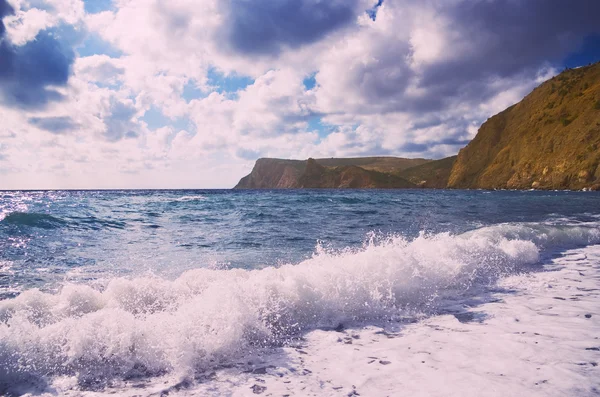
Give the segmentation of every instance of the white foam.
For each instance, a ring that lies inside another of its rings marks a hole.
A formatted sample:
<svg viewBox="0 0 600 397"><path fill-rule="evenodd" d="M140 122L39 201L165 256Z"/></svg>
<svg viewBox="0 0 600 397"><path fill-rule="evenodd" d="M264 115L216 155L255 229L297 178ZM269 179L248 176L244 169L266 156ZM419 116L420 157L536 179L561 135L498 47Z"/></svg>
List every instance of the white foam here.
<svg viewBox="0 0 600 397"><path fill-rule="evenodd" d="M287 347L256 359L246 367L255 373L247 373L237 368L217 371L208 382L193 384L180 392L173 390L169 396L216 395L250 396L257 387L266 395L317 396L394 396L399 395L433 397L461 396L466 397L536 396L542 397L597 396L600 389L600 367L598 363L598 334L600 330L600 245L568 251L545 266L545 271L511 276L500 280L498 291L477 302L464 301L448 310L451 314L433 316L414 324L394 323L384 326L366 326L337 332L317 330L307 333L301 346Z"/></svg>
<svg viewBox="0 0 600 397"><path fill-rule="evenodd" d="M208 198L206 196L202 195L193 195L189 196L183 196L176 199L176 201L188 202L189 201L206 201Z"/></svg>
<svg viewBox="0 0 600 397"><path fill-rule="evenodd" d="M65 284L57 294L49 294L34 290L25 291L16 298L0 302L0 383L14 385L27 379L43 377L72 376L82 382L125 378L138 375L181 374L188 375L227 363L255 348L282 345L309 330L333 328L340 324L359 324L433 311L438 303L445 298L464 294L494 282L500 277L519 272L539 261L540 250L566 245L584 245L600 241L599 229L590 225L567 226L498 225L457 236L448 234L422 235L410 242L398 236L380 241L371 240L361 248L334 252L318 247L314 257L299 264L259 270L218 270L200 269L189 271L172 281L156 277L114 278L101 291L85 285Z"/></svg>

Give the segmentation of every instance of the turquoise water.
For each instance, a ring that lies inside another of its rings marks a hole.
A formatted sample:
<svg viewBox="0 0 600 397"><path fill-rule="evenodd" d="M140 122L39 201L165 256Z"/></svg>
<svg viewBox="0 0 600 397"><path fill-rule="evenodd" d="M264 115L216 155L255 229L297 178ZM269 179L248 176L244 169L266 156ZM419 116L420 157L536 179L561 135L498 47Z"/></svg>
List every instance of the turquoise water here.
<svg viewBox="0 0 600 397"><path fill-rule="evenodd" d="M53 288L57 282L150 272L172 278L192 268L254 268L298 262L311 256L318 242L325 246L339 249L362 246L371 231L381 236L392 234L414 239L420 232L431 233L449 232L457 234L485 226L509 222L546 222L567 219L571 222L593 222L600 211L600 195L596 193L560 192L489 192L485 191L365 190L344 191L334 190L274 191L187 190L183 191L94 191L0 192L0 297L10 297L24 289L33 287Z"/></svg>
<svg viewBox="0 0 600 397"><path fill-rule="evenodd" d="M236 361L254 349L286 345L311 329L401 320L436 313L444 300L480 294L505 275L541 270L544 258L559 255L564 249L600 243L600 194L592 192L381 190L315 190L279 191L188 190L184 191L90 191L0 192L0 393L22 383L50 382L64 376L74 377L80 385L122 381L135 377L152 377L172 373L200 373Z"/></svg>

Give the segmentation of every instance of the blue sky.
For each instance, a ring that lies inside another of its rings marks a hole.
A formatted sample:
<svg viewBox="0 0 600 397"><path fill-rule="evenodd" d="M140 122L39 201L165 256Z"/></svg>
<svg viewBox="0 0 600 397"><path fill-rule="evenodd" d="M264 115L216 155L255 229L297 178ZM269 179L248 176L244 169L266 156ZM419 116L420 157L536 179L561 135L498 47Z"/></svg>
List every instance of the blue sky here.
<svg viewBox="0 0 600 397"><path fill-rule="evenodd" d="M97 13L104 11L109 11L114 10L113 0L84 0L84 6L85 12L90 14Z"/></svg>
<svg viewBox="0 0 600 397"><path fill-rule="evenodd" d="M475 135L482 121L518 101L541 82L568 67L576 67L600 61L600 2L589 0L459 0L455 1L377 0L219 0L189 1L127 0L0 0L0 173L0 188L192 188L229 187L250 170L257 157L293 158L378 155L439 158L454 154Z"/></svg>

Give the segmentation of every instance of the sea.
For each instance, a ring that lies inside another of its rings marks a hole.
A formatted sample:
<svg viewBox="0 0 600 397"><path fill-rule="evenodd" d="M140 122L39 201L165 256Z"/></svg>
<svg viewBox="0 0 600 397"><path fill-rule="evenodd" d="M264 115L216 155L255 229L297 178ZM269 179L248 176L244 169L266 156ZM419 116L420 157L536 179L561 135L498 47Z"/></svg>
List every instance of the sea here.
<svg viewBox="0 0 600 397"><path fill-rule="evenodd" d="M167 394L192 389L226 368L245 373L253 358L303 343L310 332L331 332L392 324L415 324L445 312L448 303L483 296L496 290L500 281L508 277L545 271L545 264L569 250L600 244L600 192L552 191L416 190L118 190L110 191L0 191L0 396L25 394L78 395L82 393L144 395L144 389ZM250 394L262 394L260 387L246 390ZM155 386L169 381L176 382L158 390Z"/></svg>

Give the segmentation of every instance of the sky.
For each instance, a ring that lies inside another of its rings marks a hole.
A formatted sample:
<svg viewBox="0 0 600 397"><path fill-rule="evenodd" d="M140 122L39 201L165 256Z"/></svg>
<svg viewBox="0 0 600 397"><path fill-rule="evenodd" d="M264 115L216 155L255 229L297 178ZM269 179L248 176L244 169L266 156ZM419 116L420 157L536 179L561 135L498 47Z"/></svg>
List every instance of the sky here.
<svg viewBox="0 0 600 397"><path fill-rule="evenodd" d="M187 188L229 188L250 171L257 157L304 158L313 157L386 156L440 158L455 154L474 137L481 122L518 101L540 83L565 69L600 61L600 0L87 0L0 0L0 189Z"/></svg>

